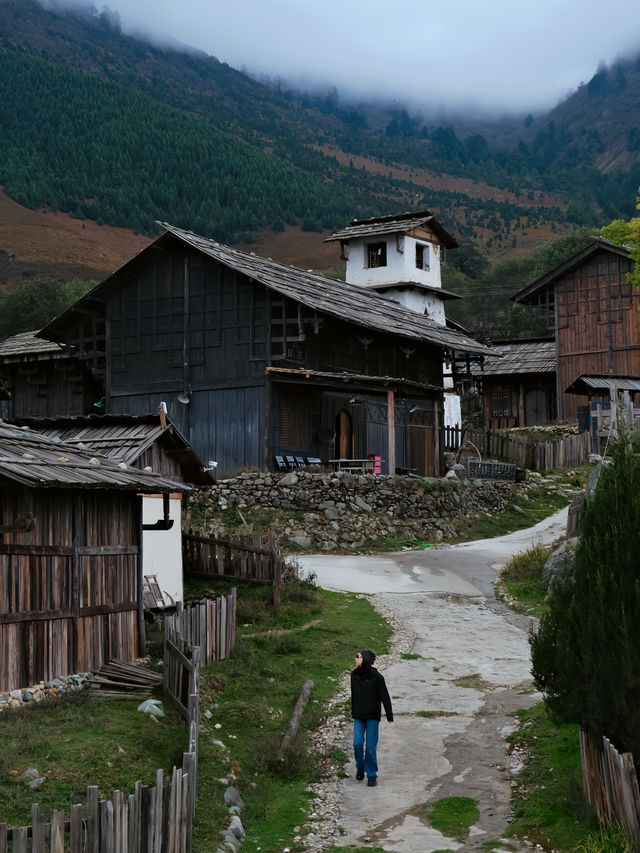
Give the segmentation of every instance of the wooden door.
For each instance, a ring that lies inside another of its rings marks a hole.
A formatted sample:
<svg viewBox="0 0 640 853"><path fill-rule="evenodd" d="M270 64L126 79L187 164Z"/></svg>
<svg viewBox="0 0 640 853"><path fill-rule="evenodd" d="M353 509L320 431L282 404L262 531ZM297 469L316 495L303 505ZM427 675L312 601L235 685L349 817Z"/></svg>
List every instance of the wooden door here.
<svg viewBox="0 0 640 853"><path fill-rule="evenodd" d="M346 409L340 409L336 416L335 427L335 453L337 458L348 459L353 458L353 427L351 415Z"/></svg>

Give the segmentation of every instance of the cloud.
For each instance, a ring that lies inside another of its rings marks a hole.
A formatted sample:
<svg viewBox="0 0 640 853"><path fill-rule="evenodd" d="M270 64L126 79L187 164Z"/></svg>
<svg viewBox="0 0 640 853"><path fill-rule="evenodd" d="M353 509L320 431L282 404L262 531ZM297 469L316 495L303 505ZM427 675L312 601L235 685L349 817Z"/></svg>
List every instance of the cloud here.
<svg viewBox="0 0 640 853"><path fill-rule="evenodd" d="M301 86L335 85L346 96L376 96L408 103L430 112L432 107L473 108L520 112L548 108L593 76L600 61L613 62L618 56L633 56L640 51L640 4L635 0L609 0L605 8L595 0L538 0L536 4L503 0L451 0L446 4L427 4L413 0L395 0L394 4L373 0L326 0L321 4L308 4L295 0L243 0L242 4L219 0L183 0L179 4L162 0L110 0L108 7L119 13L124 32L146 33L156 39L174 39L200 49L237 68L282 79ZM62 0L70 5L80 0Z"/></svg>

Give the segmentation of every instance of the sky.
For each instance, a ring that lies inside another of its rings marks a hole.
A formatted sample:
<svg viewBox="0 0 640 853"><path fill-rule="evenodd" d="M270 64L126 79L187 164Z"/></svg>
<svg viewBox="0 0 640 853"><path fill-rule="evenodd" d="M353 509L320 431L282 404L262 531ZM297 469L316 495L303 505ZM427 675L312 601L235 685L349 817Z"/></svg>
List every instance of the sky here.
<svg viewBox="0 0 640 853"><path fill-rule="evenodd" d="M435 4L413 0L325 0L320 4L305 0L182 0L173 3L168 0L93 0L99 10L105 5L120 15L123 31L171 38L200 49L233 66L259 76L280 77L291 86L306 88L336 86L344 99L376 96L432 112L481 109L497 113L524 113L550 109L593 76L602 60L609 65L619 58L640 55L640 2L636 0L526 0L449 0ZM71 6L84 0L61 0Z"/></svg>

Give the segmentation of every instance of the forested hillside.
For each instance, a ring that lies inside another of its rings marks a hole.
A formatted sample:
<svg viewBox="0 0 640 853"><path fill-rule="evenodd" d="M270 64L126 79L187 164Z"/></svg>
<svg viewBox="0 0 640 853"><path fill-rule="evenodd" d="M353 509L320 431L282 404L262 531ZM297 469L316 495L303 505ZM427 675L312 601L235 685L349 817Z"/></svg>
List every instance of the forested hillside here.
<svg viewBox="0 0 640 853"><path fill-rule="evenodd" d="M504 299L525 284L537 262L528 258L532 250L580 226L590 230L613 218L630 216L640 179L640 63L629 60L611 69L599 69L594 78L548 115L519 121L443 126L396 106L344 103L335 89L320 95L289 90L277 81L258 81L201 52L157 47L121 33L118 18L105 9L44 7L34 0L0 0L0 184L11 198L34 211L42 208L148 235L158 233L157 220L171 222L225 242L247 244L296 229L318 234L343 226L352 218L429 206L462 244L447 273L447 286L467 294L471 309L459 308L461 320L481 325L499 315L503 328L523 326ZM286 259L308 267L304 254Z"/></svg>

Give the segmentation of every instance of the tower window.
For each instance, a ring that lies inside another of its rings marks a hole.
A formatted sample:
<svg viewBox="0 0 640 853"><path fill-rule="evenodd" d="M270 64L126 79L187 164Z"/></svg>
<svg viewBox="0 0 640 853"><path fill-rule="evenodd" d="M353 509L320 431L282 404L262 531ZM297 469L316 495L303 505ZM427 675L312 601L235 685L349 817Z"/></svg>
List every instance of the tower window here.
<svg viewBox="0 0 640 853"><path fill-rule="evenodd" d="M385 267L387 264L387 251L386 242L379 243L367 244L367 267L372 268Z"/></svg>
<svg viewBox="0 0 640 853"><path fill-rule="evenodd" d="M416 244L415 250L416 248L415 260L416 268L421 269L428 270L430 269L429 254L429 245Z"/></svg>

